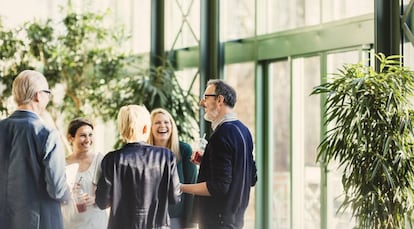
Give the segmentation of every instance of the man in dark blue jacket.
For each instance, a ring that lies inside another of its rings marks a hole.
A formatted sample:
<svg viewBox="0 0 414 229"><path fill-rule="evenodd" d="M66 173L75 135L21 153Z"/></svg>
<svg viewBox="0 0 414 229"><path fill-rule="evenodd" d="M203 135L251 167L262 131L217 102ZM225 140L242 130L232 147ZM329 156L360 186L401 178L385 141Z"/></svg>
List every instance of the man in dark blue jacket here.
<svg viewBox="0 0 414 229"><path fill-rule="evenodd" d="M194 206L195 210L194 214L199 225L199 229L207 229L242 228L243 224L245 211L248 206L251 186L254 186L257 180L257 172L255 163L253 157L253 143L251 134L247 127L237 119L236 115L233 110L236 100L236 92L231 86L220 80L210 80L208 84L200 104L205 110L205 119L211 122L214 131L211 136L207 145L201 162L197 184L182 184L181 188L183 192L194 194L196 195Z"/></svg>

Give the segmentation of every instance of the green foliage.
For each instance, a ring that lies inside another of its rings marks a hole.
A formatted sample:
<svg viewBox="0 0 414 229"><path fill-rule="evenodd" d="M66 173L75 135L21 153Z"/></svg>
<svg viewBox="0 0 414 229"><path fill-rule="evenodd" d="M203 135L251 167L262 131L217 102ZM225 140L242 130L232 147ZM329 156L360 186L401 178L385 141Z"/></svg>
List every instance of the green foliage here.
<svg viewBox="0 0 414 229"><path fill-rule="evenodd" d="M359 224L359 228L405 228L405 220L409 218L413 212L414 186L414 156L413 147L414 139L412 123L413 112L410 98L412 98L414 86L414 73L399 64L399 56L385 57L382 53L376 56L381 64L378 74L370 67L359 64L352 64L344 65L339 74L330 81L314 88L312 94L326 94L326 124L329 129L319 147L318 160L325 165L332 161L337 161L344 170L342 181L345 193L345 198L341 206L340 211L350 207Z"/></svg>
<svg viewBox="0 0 414 229"><path fill-rule="evenodd" d="M105 121L115 120L120 107L127 104L145 104L149 110L158 107L162 107L170 111L176 120L182 139L192 139L192 134L197 122L195 97L182 89L178 83L172 65L166 64L156 69L149 69L149 62L142 58L124 51L122 47L129 39L122 26L110 27L105 27L104 19L108 12L100 14L88 12L80 14L74 11L69 4L67 8L66 16L59 23L48 20L44 22L30 22L19 28L7 31L0 23L0 65L5 67L0 68L0 117L7 115L11 112L7 107L7 100L10 96L12 81L21 70L28 69L35 69L41 71L47 78L54 95L48 109L53 119L62 118L66 121L75 117L84 116L92 119L99 118Z"/></svg>

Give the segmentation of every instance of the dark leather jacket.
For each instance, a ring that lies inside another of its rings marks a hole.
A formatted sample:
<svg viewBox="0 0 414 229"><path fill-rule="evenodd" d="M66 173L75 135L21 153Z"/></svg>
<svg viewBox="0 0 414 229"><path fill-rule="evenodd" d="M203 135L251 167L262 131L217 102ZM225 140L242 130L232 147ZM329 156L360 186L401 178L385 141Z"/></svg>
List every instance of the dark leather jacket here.
<svg viewBox="0 0 414 229"><path fill-rule="evenodd" d="M178 203L181 196L179 178L177 173L175 156L166 148L152 146L144 143L129 143L120 149L107 154L102 161L102 175L98 183L96 193L96 204L102 209L111 207L108 228L136 229L163 228L169 228L168 205Z"/></svg>

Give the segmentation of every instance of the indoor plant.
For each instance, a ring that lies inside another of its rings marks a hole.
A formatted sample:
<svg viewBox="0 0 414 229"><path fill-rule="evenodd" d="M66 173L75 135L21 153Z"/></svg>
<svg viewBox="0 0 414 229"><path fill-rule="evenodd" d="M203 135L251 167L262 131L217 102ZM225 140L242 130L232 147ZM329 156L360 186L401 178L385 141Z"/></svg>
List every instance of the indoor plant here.
<svg viewBox="0 0 414 229"><path fill-rule="evenodd" d="M332 79L314 88L312 94L325 94L325 116L327 131L325 136L320 144L317 159L324 166L335 160L343 170L342 181L345 198L338 210L350 208L359 228L405 228L406 221L411 222L410 217L413 211L414 185L414 154L413 150L414 136L412 125L413 114L411 98L414 90L414 72L400 64L400 56L391 56L387 57L381 54L375 56L381 64L377 72L371 67L361 64L346 64Z"/></svg>
<svg viewBox="0 0 414 229"><path fill-rule="evenodd" d="M129 38L122 26L108 26L104 20L110 12L99 13L95 12L76 12L69 1L67 7L63 7L63 16L61 21L31 21L17 28L8 29L3 26L0 19L0 119L10 114L14 109L9 107L12 81L21 70L28 69L35 69L41 71L47 78L54 95L48 110L56 124L81 116L106 121L116 120L116 116L120 107L126 104L145 104L149 110L159 107L169 110L174 117L182 140L189 141L193 138L194 129L197 123L197 101L194 95L180 86L173 67L167 61L161 66L151 69L149 63L145 58L133 54L124 47Z"/></svg>

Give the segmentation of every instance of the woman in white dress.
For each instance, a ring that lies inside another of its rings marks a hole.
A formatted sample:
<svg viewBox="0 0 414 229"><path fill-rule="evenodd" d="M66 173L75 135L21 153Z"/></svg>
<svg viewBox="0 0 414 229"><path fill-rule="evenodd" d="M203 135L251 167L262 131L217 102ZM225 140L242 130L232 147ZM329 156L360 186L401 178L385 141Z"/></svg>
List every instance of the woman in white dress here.
<svg viewBox="0 0 414 229"><path fill-rule="evenodd" d="M107 228L108 218L107 212L98 208L95 204L95 194L96 186L100 173L100 166L103 155L98 153L94 153L92 148L93 138L93 125L89 120L82 118L76 118L69 123L67 134L67 138L72 148L72 153L66 157L66 164L70 165L75 163L80 164L76 175L75 184L72 191L73 196L76 200L76 193L81 190L84 192L81 198L86 206L86 209L76 208L74 203L71 204L72 209L70 214L64 214L64 229L103 229Z"/></svg>

